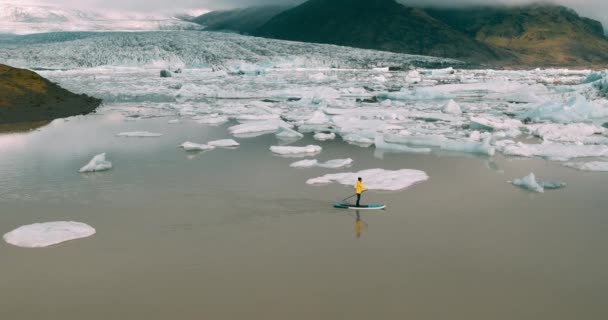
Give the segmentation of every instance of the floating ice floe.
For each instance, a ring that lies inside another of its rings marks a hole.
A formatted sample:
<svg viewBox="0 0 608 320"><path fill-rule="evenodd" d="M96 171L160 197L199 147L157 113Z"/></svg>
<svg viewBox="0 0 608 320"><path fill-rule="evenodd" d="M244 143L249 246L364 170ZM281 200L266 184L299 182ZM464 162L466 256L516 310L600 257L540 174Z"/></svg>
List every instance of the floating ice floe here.
<svg viewBox="0 0 608 320"><path fill-rule="evenodd" d="M92 158L88 164L82 167L79 171L80 173L93 172L97 172L110 170L112 167L112 163L106 159L106 153L102 153L97 155Z"/></svg>
<svg viewBox="0 0 608 320"><path fill-rule="evenodd" d="M374 144L377 149L381 149L387 151L399 152L412 153L430 153L432 150L429 148L414 148L403 145L396 144L390 143L385 142L383 135L379 134L375 136Z"/></svg>
<svg viewBox="0 0 608 320"><path fill-rule="evenodd" d="M236 136L243 137L253 137L265 134L272 133L276 133L282 126L289 127L281 121L275 120L270 120L266 121L257 121L249 122L233 126L228 129L231 134Z"/></svg>
<svg viewBox="0 0 608 320"><path fill-rule="evenodd" d="M184 150L188 152L203 151L215 149L215 146L213 146L205 144L199 144L191 142L186 142L179 146L184 149Z"/></svg>
<svg viewBox="0 0 608 320"><path fill-rule="evenodd" d="M323 133L319 132L319 133L314 134L313 138L316 140L320 141L324 141L333 140L336 138L336 134L334 133Z"/></svg>
<svg viewBox="0 0 608 320"><path fill-rule="evenodd" d="M545 141L563 142L584 143L589 142L593 144L598 142L599 136L594 139L593 135L600 135L606 132L606 129L595 125L583 123L563 124L557 124L550 123L546 124L527 125L527 128L532 134L541 138ZM600 137L604 140L608 145L608 138L604 137Z"/></svg>
<svg viewBox="0 0 608 320"><path fill-rule="evenodd" d="M39 223L22 226L10 232L6 233L3 237L6 242L19 247L30 248L38 248L52 246L64 242L77 239L89 237L96 233L95 229L86 224L78 222L49 222L45 223Z"/></svg>
<svg viewBox="0 0 608 320"><path fill-rule="evenodd" d="M589 101L580 94L578 94L564 101L550 101L539 105L529 110L519 114L518 118L523 119L527 118L536 121L540 121L544 120L559 123L586 122L596 119L601 119L608 118L608 106L593 101Z"/></svg>
<svg viewBox="0 0 608 320"><path fill-rule="evenodd" d="M497 142L498 149L505 155L510 156L533 157L538 157L550 160L559 161L567 161L574 158L597 157L601 157L608 156L608 146L604 145L592 145L566 144L545 142L541 144L525 144L521 142L515 142L511 140L505 140Z"/></svg>
<svg viewBox="0 0 608 320"><path fill-rule="evenodd" d="M565 166L577 169L583 171L591 171L604 172L608 172L608 162L602 161L593 161L591 162L586 162L564 163Z"/></svg>
<svg viewBox="0 0 608 320"><path fill-rule="evenodd" d="M231 148L240 146L240 144L236 141L232 139L225 139L221 140L211 141L207 143L208 146L217 147L227 148Z"/></svg>
<svg viewBox="0 0 608 320"><path fill-rule="evenodd" d="M168 124L179 124L182 122L178 119L172 119L174 120L170 120L169 119Z"/></svg>
<svg viewBox="0 0 608 320"><path fill-rule="evenodd" d="M462 111L459 105L453 100L450 100L443 106L442 111L445 113L449 114L453 114L457 115L462 114Z"/></svg>
<svg viewBox="0 0 608 320"><path fill-rule="evenodd" d="M304 147L282 146L273 146L269 148L273 153L281 155L290 155L313 154L317 154L322 151L322 147L314 145L309 145Z"/></svg>
<svg viewBox="0 0 608 320"><path fill-rule="evenodd" d="M437 148L443 151L465 153L469 153L482 155L493 156L496 150L494 146L491 145L491 137L487 136L480 141L470 140L463 140L449 139L443 136L429 135L424 136L400 135L391 134L385 136L385 140L395 143L423 147ZM481 135L479 137L481 140Z"/></svg>
<svg viewBox="0 0 608 320"><path fill-rule="evenodd" d="M354 186L359 176L363 179L363 183L369 190L395 191L407 188L419 182L428 180L428 175L422 171L409 169L395 170L395 171L380 169L370 169L365 171L333 174L329 174L318 178L309 179L306 183L311 185L336 183Z"/></svg>
<svg viewBox="0 0 608 320"><path fill-rule="evenodd" d="M198 124L211 125L220 125L228 122L229 120L230 119L226 116L214 115L209 115L205 116L198 116L194 118L193 118Z"/></svg>
<svg viewBox="0 0 608 320"><path fill-rule="evenodd" d="M274 135L279 139L285 141L296 141L304 137L305 136L301 133L296 131L288 127L284 126L280 126L277 133Z"/></svg>
<svg viewBox="0 0 608 320"><path fill-rule="evenodd" d="M328 168L332 169L337 168L343 168L349 166L353 163L353 160L349 158L350 159L339 159L331 160L323 163L317 162L319 161L315 159L309 160L304 160L292 163L289 167L298 168L314 168L312 167Z"/></svg>
<svg viewBox="0 0 608 320"><path fill-rule="evenodd" d="M510 182L514 185L527 190L539 193L544 193L545 189L557 189L565 187L566 185L565 183L557 182L543 181L539 180L535 177L534 173L530 173L528 176L521 178L515 179Z"/></svg>
<svg viewBox="0 0 608 320"><path fill-rule="evenodd" d="M471 122L470 127L473 130L496 131L502 130L506 131L510 131L514 130L518 131L521 126L523 125L521 121L514 119L504 119L489 115L482 116L472 117L470 119Z"/></svg>
<svg viewBox="0 0 608 320"><path fill-rule="evenodd" d="M117 134L118 137L138 137L147 138L156 137L160 137L164 134L150 132L146 131L136 131L134 132L125 132Z"/></svg>

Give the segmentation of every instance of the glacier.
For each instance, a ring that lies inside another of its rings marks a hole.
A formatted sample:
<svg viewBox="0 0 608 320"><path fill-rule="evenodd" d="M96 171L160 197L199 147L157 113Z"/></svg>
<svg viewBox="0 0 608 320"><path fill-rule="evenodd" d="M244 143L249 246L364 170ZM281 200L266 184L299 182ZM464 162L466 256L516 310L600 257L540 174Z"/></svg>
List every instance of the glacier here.
<svg viewBox="0 0 608 320"><path fill-rule="evenodd" d="M162 118L215 126L226 126L228 133L237 138L251 138L263 135L274 135L282 149L296 141L309 138L328 144L346 143L362 147L375 146L378 152L433 153L447 152L485 157L527 157L574 163L588 163L608 157L608 99L604 93L607 73L588 70L549 69L523 70L467 69L465 63L453 60L323 45L254 38L240 35L193 31L165 32L108 33L68 32L13 36L0 40L0 61L32 69L69 90L102 98L105 104L98 112L119 112L128 121ZM173 72L172 78L159 78L160 69ZM126 136L154 135L124 132ZM444 66L439 72L426 66Z"/></svg>
<svg viewBox="0 0 608 320"><path fill-rule="evenodd" d="M0 33L22 35L66 31L126 31L135 32L139 31L182 30L202 30L204 27L194 23L182 20L170 15L154 15L147 13L128 12L80 10L63 7L57 5L24 3L20 1L2 1L0 13Z"/></svg>

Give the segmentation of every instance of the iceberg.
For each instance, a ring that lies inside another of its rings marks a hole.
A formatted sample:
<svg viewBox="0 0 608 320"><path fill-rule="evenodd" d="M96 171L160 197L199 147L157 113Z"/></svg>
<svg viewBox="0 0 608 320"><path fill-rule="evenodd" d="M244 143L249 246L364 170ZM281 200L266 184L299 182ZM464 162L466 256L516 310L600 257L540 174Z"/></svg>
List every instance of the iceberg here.
<svg viewBox="0 0 608 320"><path fill-rule="evenodd" d="M314 145L310 145L303 147L281 146L273 146L269 148L273 153L281 155L288 155L311 154L317 154L322 151L322 147Z"/></svg>
<svg viewBox="0 0 608 320"><path fill-rule="evenodd" d="M206 144L209 146L214 147L231 148L240 146L240 144L236 141L232 139L222 139L224 140L219 140L211 141Z"/></svg>
<svg viewBox="0 0 608 320"><path fill-rule="evenodd" d="M396 170L394 171L382 169L370 169L357 172L351 172L325 175L317 178L309 179L306 183L311 185L337 183L344 185L354 186L358 177L361 177L365 186L371 190L388 191L396 191L405 189L417 183L428 180L428 175L423 171L408 169Z"/></svg>
<svg viewBox="0 0 608 320"><path fill-rule="evenodd" d="M608 172L608 162L606 161L594 161L590 162L586 162L564 163L565 166L583 171L591 171L604 172Z"/></svg>
<svg viewBox="0 0 608 320"><path fill-rule="evenodd" d="M316 140L320 141L324 141L333 140L336 138L336 134L334 133L323 133L319 132L319 133L314 134L313 138Z"/></svg>
<svg viewBox="0 0 608 320"><path fill-rule="evenodd" d="M342 168L350 166L353 162L353 160L349 158L347 159L337 159L328 161L324 163L319 163L317 159L309 160L304 160L292 163L289 167L298 168L311 168L316 167L333 169L338 168Z"/></svg>
<svg viewBox="0 0 608 320"><path fill-rule="evenodd" d="M211 150L215 149L215 146L208 145L204 144L199 144L191 142L186 142L179 146L185 150L185 151L190 152L202 151Z"/></svg>
<svg viewBox="0 0 608 320"><path fill-rule="evenodd" d="M22 226L12 231L5 234L3 238L6 242L12 245L25 248L40 248L55 245L67 241L89 237L95 234L96 230L92 227L86 224L78 222L63 222L55 222L39 223Z"/></svg>
<svg viewBox="0 0 608 320"><path fill-rule="evenodd" d="M125 132L117 134L116 136L121 137L138 137L149 138L156 137L160 137L164 134L150 132L144 131L137 131L133 132Z"/></svg>
<svg viewBox="0 0 608 320"><path fill-rule="evenodd" d="M112 167L112 163L106 159L106 153L95 155L92 159L88 164L82 167L79 171L80 173L93 172L97 172L110 170Z"/></svg>

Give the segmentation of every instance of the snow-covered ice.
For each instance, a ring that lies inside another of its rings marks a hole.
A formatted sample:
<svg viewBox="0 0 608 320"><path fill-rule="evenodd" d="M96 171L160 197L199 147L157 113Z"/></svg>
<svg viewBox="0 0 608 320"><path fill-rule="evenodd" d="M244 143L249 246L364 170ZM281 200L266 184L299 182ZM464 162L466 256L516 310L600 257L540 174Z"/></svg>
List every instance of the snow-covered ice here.
<svg viewBox="0 0 608 320"><path fill-rule="evenodd" d="M106 153L102 153L95 156L91 159L89 163L82 167L79 171L80 173L93 172L97 172L110 170L112 167L112 163L106 159Z"/></svg>
<svg viewBox="0 0 608 320"><path fill-rule="evenodd" d="M304 160L292 163L289 167L298 168L311 168L315 167L335 169L336 168L342 168L350 166L353 162L353 160L349 158L347 159L336 159L321 163L316 159L308 160Z"/></svg>
<svg viewBox="0 0 608 320"><path fill-rule="evenodd" d="M397 152L412 153L430 153L432 150L429 148L414 148L403 145L389 143L385 142L384 137L378 133L375 138L374 143L376 148L381 150Z"/></svg>
<svg viewBox="0 0 608 320"><path fill-rule="evenodd" d="M322 141L334 140L336 138L336 134L334 133L324 133L321 132L314 134L314 136L313 136L315 140Z"/></svg>
<svg viewBox="0 0 608 320"><path fill-rule="evenodd" d="M132 137L139 138L137 137L146 138L160 137L164 134L145 131L136 131L132 132L123 132L116 135L116 136L121 137Z"/></svg>
<svg viewBox="0 0 608 320"><path fill-rule="evenodd" d="M357 172L353 172L330 174L316 178L310 179L306 182L311 185L337 183L344 185L354 186L359 176L363 179L363 184L370 190L395 191L405 189L417 183L428 180L428 175L422 171L409 169L395 170L396 171L381 169L370 169Z"/></svg>
<svg viewBox="0 0 608 320"><path fill-rule="evenodd" d="M589 162L574 162L564 163L565 166L577 169L583 171L591 171L604 172L608 172L608 161L593 161Z"/></svg>
<svg viewBox="0 0 608 320"><path fill-rule="evenodd" d="M227 148L231 148L240 146L240 143L232 139L221 139L223 140L219 140L211 141L207 143L209 146Z"/></svg>
<svg viewBox="0 0 608 320"><path fill-rule="evenodd" d="M89 237L95 234L96 230L92 227L82 222L55 222L39 223L22 226L10 232L6 233L3 237L6 242L19 247L30 248L38 248L52 246L64 242L77 239Z"/></svg>
<svg viewBox="0 0 608 320"><path fill-rule="evenodd" d="M201 144L190 142L186 142L179 146L185 150L185 151L190 152L203 151L215 149L215 146L213 146L205 144Z"/></svg>
<svg viewBox="0 0 608 320"><path fill-rule="evenodd" d="M303 146L305 147L283 146L274 146L270 147L270 151L277 154L282 155L291 155L308 154L312 155L320 153L322 151L322 147L314 145Z"/></svg>

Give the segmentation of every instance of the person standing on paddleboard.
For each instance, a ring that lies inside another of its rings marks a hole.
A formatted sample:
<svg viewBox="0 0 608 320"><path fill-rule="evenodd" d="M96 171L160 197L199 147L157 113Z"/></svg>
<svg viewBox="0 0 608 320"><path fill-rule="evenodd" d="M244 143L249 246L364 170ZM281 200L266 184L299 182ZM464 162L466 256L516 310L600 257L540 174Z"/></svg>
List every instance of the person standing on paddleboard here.
<svg viewBox="0 0 608 320"><path fill-rule="evenodd" d="M356 203L356 207L360 207L360 203L361 195L364 191L368 190L362 183L362 179L360 176L356 184L356 194L357 198Z"/></svg>

